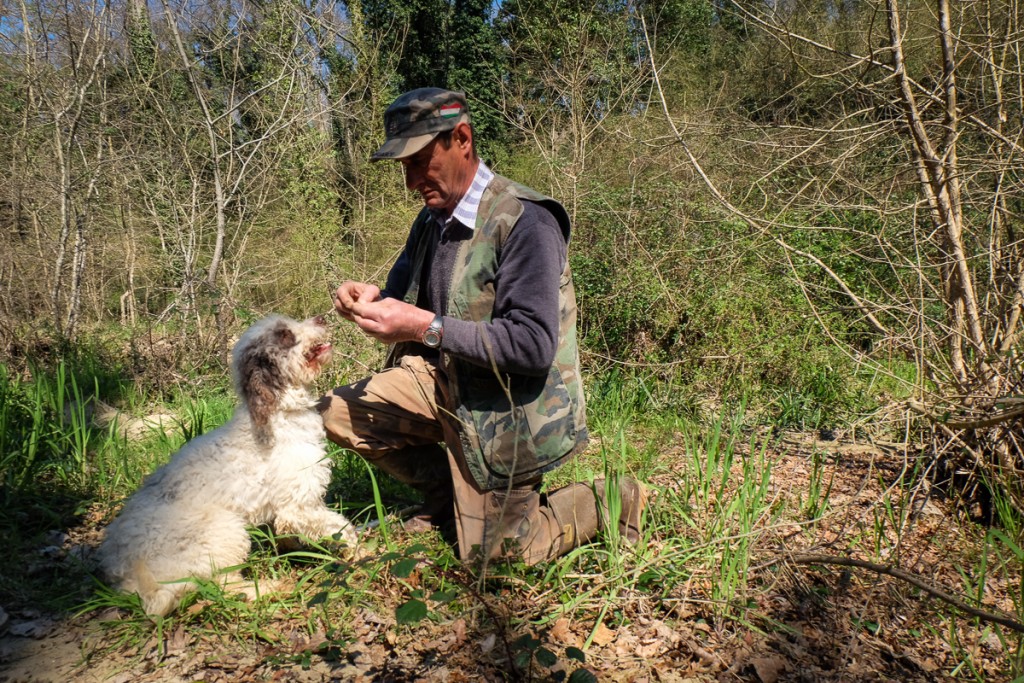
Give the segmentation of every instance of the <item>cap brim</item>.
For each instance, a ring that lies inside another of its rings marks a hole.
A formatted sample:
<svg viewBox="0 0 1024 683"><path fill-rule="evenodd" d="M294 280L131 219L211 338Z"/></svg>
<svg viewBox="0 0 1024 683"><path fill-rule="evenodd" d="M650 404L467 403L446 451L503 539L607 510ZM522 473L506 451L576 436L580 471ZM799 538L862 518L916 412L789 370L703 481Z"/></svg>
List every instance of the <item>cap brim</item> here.
<svg viewBox="0 0 1024 683"><path fill-rule="evenodd" d="M435 132L419 136L388 139L370 158L371 161L390 160L398 160L417 153L429 144L439 133Z"/></svg>

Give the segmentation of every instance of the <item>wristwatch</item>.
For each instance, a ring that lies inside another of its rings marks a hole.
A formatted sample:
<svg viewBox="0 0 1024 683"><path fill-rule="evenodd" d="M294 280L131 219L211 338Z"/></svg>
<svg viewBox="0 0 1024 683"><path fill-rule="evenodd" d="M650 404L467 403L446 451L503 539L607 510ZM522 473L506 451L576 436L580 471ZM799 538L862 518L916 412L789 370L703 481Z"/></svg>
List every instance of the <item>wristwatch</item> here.
<svg viewBox="0 0 1024 683"><path fill-rule="evenodd" d="M423 334L421 341L425 346L436 349L440 347L443 335L443 317L438 313Z"/></svg>

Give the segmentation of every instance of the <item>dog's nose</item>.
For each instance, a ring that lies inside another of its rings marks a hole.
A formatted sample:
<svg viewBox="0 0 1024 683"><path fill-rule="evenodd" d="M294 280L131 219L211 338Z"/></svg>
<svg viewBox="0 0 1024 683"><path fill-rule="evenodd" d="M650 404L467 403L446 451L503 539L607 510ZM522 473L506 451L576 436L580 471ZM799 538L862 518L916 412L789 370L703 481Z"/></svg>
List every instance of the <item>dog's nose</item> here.
<svg viewBox="0 0 1024 683"><path fill-rule="evenodd" d="M320 326L326 326L326 321L323 315L318 315L313 318L314 323Z"/></svg>

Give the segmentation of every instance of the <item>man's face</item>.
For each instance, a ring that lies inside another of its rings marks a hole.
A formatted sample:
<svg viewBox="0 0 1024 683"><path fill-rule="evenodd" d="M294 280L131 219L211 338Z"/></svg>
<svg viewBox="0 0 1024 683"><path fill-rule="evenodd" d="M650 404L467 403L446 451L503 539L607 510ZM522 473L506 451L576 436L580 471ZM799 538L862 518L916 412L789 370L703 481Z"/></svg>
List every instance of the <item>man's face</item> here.
<svg viewBox="0 0 1024 683"><path fill-rule="evenodd" d="M437 139L415 154L400 160L403 166L407 189L419 192L426 207L451 213L468 188L476 165L470 161L464 138L457 133L452 135L448 145Z"/></svg>

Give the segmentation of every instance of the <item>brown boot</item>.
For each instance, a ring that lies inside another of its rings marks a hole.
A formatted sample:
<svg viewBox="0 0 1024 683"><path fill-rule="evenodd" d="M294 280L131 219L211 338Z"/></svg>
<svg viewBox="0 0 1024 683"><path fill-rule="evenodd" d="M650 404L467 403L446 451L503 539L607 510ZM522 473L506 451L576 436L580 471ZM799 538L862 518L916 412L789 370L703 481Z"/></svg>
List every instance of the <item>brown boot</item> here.
<svg viewBox="0 0 1024 683"><path fill-rule="evenodd" d="M605 479L598 479L593 484L577 483L558 490L547 496L547 505L560 525L559 546L555 556L559 556L594 539L599 529L603 528L609 516L607 501L607 487ZM618 527L620 536L630 545L638 543L641 537L641 522L647 499L644 487L631 478L623 477L618 480L618 489L621 506Z"/></svg>
<svg viewBox="0 0 1024 683"><path fill-rule="evenodd" d="M430 446L403 449L372 457L367 457L368 461L397 480L421 492L424 497L424 503L411 517L403 521L403 528L411 533L422 532L450 523L454 517L453 486L446 452L441 446Z"/></svg>
<svg viewBox="0 0 1024 683"><path fill-rule="evenodd" d="M427 489L420 489L424 496L424 504L410 516L402 521L402 528L409 533L423 533L428 532L435 528L441 529L451 525L454 521L454 503L452 486L450 480Z"/></svg>
<svg viewBox="0 0 1024 683"><path fill-rule="evenodd" d="M621 503L618 527L620 537L630 545L636 545L641 539L641 527L643 516L647 503L647 494L645 488L637 481L629 477L619 477L617 481L618 497ZM594 488L604 504L602 511L602 522L608 518L608 501L606 489L610 488L605 479L594 480Z"/></svg>
<svg viewBox="0 0 1024 683"><path fill-rule="evenodd" d="M555 491L547 495L546 505L559 525L559 532L552 540L552 550L549 560L565 554L573 549L589 542L596 536L599 527L600 519L598 508L598 500L593 487L585 483L576 483Z"/></svg>

